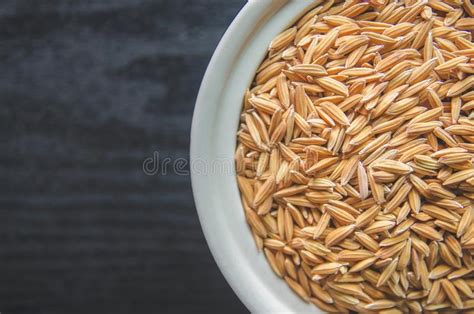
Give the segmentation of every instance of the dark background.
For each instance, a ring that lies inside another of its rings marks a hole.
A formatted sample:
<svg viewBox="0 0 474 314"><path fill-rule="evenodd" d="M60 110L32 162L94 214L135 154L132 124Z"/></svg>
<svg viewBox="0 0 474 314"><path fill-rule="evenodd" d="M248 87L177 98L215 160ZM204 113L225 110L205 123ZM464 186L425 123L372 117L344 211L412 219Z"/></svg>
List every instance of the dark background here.
<svg viewBox="0 0 474 314"><path fill-rule="evenodd" d="M246 1L240 0L103 0L1 0L0 6L0 313L186 313L207 312L239 313L247 312L225 281L212 258L202 233L194 207L189 176L167 175L146 176L142 169L142 162L157 150L162 158L188 158L190 126L195 99L202 76L213 51L224 31Z"/></svg>

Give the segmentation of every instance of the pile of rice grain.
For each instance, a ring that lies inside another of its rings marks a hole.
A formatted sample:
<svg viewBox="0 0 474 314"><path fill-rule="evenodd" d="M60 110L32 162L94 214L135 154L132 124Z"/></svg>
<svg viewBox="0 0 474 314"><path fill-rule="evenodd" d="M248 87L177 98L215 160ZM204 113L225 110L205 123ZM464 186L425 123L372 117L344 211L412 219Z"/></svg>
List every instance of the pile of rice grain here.
<svg viewBox="0 0 474 314"><path fill-rule="evenodd" d="M474 27L474 6L469 0L367 1L319 1L314 8L272 41L266 58L258 69L252 86L245 96L235 156L238 182L246 218L258 247L262 249L272 269L304 300L327 312L392 313L412 312L417 313L459 312L474 309L474 226L473 222L474 176L473 159L474 145L474 45L472 38Z"/></svg>

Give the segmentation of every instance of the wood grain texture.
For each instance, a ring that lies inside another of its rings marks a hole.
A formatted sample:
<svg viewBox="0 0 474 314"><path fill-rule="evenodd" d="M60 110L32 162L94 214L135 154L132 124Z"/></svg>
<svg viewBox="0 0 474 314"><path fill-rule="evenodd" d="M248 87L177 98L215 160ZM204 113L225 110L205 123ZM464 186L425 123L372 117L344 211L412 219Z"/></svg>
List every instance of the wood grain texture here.
<svg viewBox="0 0 474 314"><path fill-rule="evenodd" d="M188 158L190 124L197 91L206 66L219 39L245 1L130 0L99 1L93 0L51 0L47 1L3 0L0 6L0 156L0 312L5 313L209 313L217 312L240 313L247 312L223 278L211 256L203 236L194 207L189 177L170 174L166 176L146 176L142 170L142 161L158 150L161 157Z"/></svg>

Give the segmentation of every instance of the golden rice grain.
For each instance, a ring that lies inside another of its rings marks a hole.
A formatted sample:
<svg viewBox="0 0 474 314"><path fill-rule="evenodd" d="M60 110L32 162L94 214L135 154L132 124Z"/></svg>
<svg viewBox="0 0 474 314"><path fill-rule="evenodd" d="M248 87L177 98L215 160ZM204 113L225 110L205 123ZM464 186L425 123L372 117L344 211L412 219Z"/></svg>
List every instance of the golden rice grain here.
<svg viewBox="0 0 474 314"><path fill-rule="evenodd" d="M389 265L385 267L384 271L381 274L377 282L376 286L379 287L386 283L390 278L395 271L398 264L398 258L395 258L395 259L391 261Z"/></svg>
<svg viewBox="0 0 474 314"><path fill-rule="evenodd" d="M336 274L339 270L343 265L339 263L333 263L335 262L331 263L325 263L318 265L317 266L313 268L311 272L313 276L320 275Z"/></svg>
<svg viewBox="0 0 474 314"><path fill-rule="evenodd" d="M317 84L318 84L324 89L330 92L331 92L347 97L349 96L349 92L347 86L344 84L330 77L323 77L315 80Z"/></svg>
<svg viewBox="0 0 474 314"><path fill-rule="evenodd" d="M290 71L301 74L313 76L322 76L327 75L327 70L326 72L325 68L320 65L314 64L300 64L294 66L290 68Z"/></svg>
<svg viewBox="0 0 474 314"><path fill-rule="evenodd" d="M370 235L371 234L380 233L388 230L392 228L396 225L396 223L392 221L376 221L367 227L364 231L365 233Z"/></svg>
<svg viewBox="0 0 474 314"><path fill-rule="evenodd" d="M459 309L463 308L463 304L460 296L455 287L449 280L445 279L444 278L441 282L442 287L446 294L448 298L452 303L454 307Z"/></svg>
<svg viewBox="0 0 474 314"><path fill-rule="evenodd" d="M455 215L450 212L450 211L446 210L434 205L428 204L424 204L421 208L422 212L426 213L427 214L433 218L442 220L448 222L455 222L459 221L459 218Z"/></svg>
<svg viewBox="0 0 474 314"><path fill-rule="evenodd" d="M413 170L412 168L404 163L394 160L382 160L372 165L373 168L391 173L402 175L408 174L412 172Z"/></svg>
<svg viewBox="0 0 474 314"><path fill-rule="evenodd" d="M445 180L444 179L443 185L447 185L456 184L471 178L474 177L474 169L465 169L467 170L462 170L455 173L454 173Z"/></svg>
<svg viewBox="0 0 474 314"><path fill-rule="evenodd" d="M378 257L371 257L357 263L352 266L349 270L350 273L357 272L359 272L371 266L372 265L377 261Z"/></svg>
<svg viewBox="0 0 474 314"><path fill-rule="evenodd" d="M307 302L309 301L309 297L307 293L299 283L288 276L285 276L284 279L290 288L299 296L305 301Z"/></svg>
<svg viewBox="0 0 474 314"><path fill-rule="evenodd" d="M355 224L352 224L347 226L338 228L332 231L326 236L325 243L326 246L329 247L343 240L347 237L353 232L355 228Z"/></svg>
<svg viewBox="0 0 474 314"><path fill-rule="evenodd" d="M418 234L429 239L440 241L443 238L442 235L429 225L420 223L417 223L413 225L412 224L411 229Z"/></svg>
<svg viewBox="0 0 474 314"><path fill-rule="evenodd" d="M441 264L434 268L429 274L429 279L434 280L442 278L446 276L453 271L453 268L447 265L443 264Z"/></svg>
<svg viewBox="0 0 474 314"><path fill-rule="evenodd" d="M466 282L466 281L462 279L452 280L453 285L463 294L467 297L472 299L473 298L473 294L472 290Z"/></svg>
<svg viewBox="0 0 474 314"><path fill-rule="evenodd" d="M396 304L394 301L388 300L384 299L386 300L381 299L383 300L378 300L366 305L364 308L368 310L380 310L385 309L392 308L396 306Z"/></svg>
<svg viewBox="0 0 474 314"><path fill-rule="evenodd" d="M325 111L333 120L342 125L348 126L350 123L347 117L344 113L339 107L334 104L330 102L324 102L320 105Z"/></svg>
<svg viewBox="0 0 474 314"><path fill-rule="evenodd" d="M355 222L355 218L349 213L337 207L329 205L325 205L326 210L331 216L332 217L340 223L343 224L352 224Z"/></svg>

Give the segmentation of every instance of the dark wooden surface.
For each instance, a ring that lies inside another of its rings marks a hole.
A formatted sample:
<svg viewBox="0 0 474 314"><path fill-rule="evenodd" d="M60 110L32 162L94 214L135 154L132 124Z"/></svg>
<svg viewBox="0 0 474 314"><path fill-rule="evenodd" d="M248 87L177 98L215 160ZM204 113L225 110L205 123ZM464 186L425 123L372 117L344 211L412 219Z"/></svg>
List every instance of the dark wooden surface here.
<svg viewBox="0 0 474 314"><path fill-rule="evenodd" d="M211 256L201 230L194 207L189 176L165 175L146 176L142 170L142 161L157 150L162 158L188 158L190 124L196 95L204 70L219 39L245 1L241 0L222 1L216 0L2 0L0 4L0 307L1 313L239 313L247 312L223 278Z"/></svg>

